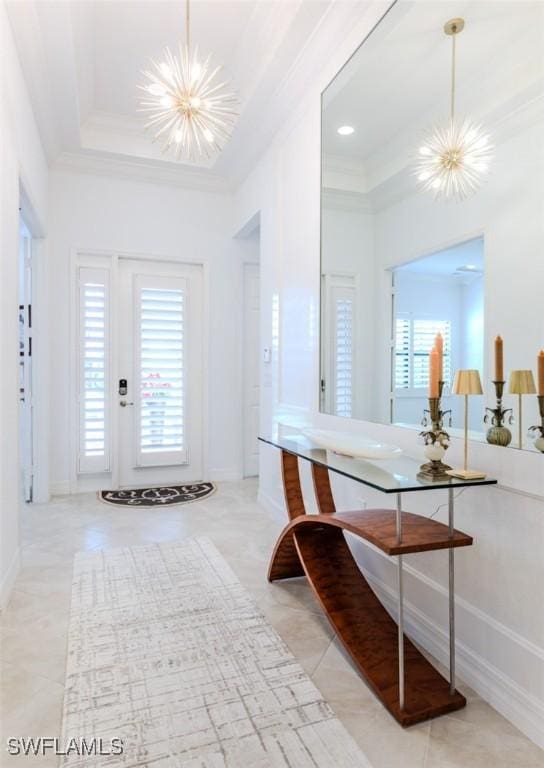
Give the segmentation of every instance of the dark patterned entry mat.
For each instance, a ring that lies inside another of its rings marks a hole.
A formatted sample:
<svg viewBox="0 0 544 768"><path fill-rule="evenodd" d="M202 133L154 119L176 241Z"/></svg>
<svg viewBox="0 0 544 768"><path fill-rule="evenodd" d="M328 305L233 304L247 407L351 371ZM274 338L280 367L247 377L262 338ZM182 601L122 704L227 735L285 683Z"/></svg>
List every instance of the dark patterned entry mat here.
<svg viewBox="0 0 544 768"><path fill-rule="evenodd" d="M203 499L214 493L216 489L214 484L209 482L182 485L162 486L150 488L111 490L98 491L98 498L105 503L117 506L142 507L162 507L168 505L176 505L189 503Z"/></svg>

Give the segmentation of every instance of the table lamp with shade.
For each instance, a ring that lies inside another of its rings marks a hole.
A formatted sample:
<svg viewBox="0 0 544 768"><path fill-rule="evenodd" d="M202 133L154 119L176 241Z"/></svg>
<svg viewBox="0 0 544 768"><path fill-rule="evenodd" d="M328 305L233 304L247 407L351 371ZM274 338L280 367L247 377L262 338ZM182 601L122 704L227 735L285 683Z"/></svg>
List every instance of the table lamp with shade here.
<svg viewBox="0 0 544 768"><path fill-rule="evenodd" d="M509 387L509 394L518 394L518 400L519 404L518 409L518 446L521 450L523 446L522 417L522 396L528 394L536 394L536 389L533 374L531 370L514 370L510 372Z"/></svg>
<svg viewBox="0 0 544 768"><path fill-rule="evenodd" d="M479 372L478 370L470 369L460 370L456 372L452 388L452 394L459 395L463 395L465 399L464 422L464 468L448 470L447 474L453 477L464 479L483 479L487 476L482 472L468 469L468 397L474 395L482 395L483 393Z"/></svg>

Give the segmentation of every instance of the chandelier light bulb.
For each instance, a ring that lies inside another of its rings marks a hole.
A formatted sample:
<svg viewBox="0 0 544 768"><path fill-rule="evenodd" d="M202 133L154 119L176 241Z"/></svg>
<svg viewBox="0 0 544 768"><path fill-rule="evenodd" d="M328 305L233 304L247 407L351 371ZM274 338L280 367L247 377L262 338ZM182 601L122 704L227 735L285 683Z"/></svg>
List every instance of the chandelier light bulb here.
<svg viewBox="0 0 544 768"><path fill-rule="evenodd" d="M171 68L164 62L163 62L159 65L159 69L162 75L167 81L171 83L173 79L173 74Z"/></svg>
<svg viewBox="0 0 544 768"><path fill-rule="evenodd" d="M180 44L178 56L165 48L162 61L158 63L151 61L151 70L143 72L147 82L139 87L146 94L141 100L141 111L146 112L149 118L145 128L154 129L154 141L162 141L163 152L173 151L176 158L194 161L211 156L222 148L230 136L237 117L237 96L229 90L227 82L217 82L221 66L211 67L211 55L201 61L197 47L193 50L190 45L189 26L189 6L187 1L186 8L186 45Z"/></svg>
<svg viewBox="0 0 544 768"><path fill-rule="evenodd" d="M448 126L435 128L428 136L425 144L420 148L415 170L420 187L425 190L433 190L437 197L444 197L462 200L469 196L479 188L483 176L487 173L493 153L493 148L487 135L483 134L481 128L467 121L460 123L451 120Z"/></svg>
<svg viewBox="0 0 544 768"><path fill-rule="evenodd" d="M433 191L437 198L450 198L462 200L474 193L479 187L483 178L488 171L490 162L493 156L493 147L489 137L480 126L469 120L458 121L455 116L455 47L456 37L464 27L464 19L452 19L445 24L444 32L452 38L451 106L450 119L446 125L436 127L428 133L419 149L414 169L419 187L423 190Z"/></svg>
<svg viewBox="0 0 544 768"><path fill-rule="evenodd" d="M156 83L147 86L147 92L155 96L163 96L166 94L166 90L164 86Z"/></svg>

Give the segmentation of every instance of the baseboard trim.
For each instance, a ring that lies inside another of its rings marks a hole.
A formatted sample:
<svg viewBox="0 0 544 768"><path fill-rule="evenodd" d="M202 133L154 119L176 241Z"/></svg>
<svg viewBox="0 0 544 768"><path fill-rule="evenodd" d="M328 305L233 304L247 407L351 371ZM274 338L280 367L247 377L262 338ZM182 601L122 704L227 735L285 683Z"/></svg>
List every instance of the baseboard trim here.
<svg viewBox="0 0 544 768"><path fill-rule="evenodd" d="M456 640L456 668L460 677L484 699L537 745L544 749L544 705L509 677L465 644ZM404 615L407 634L430 653L446 667L449 663L449 639L447 633L422 610L409 601L404 601ZM396 617L397 607L397 592L384 582L366 569L360 566L363 573L390 614Z"/></svg>
<svg viewBox="0 0 544 768"><path fill-rule="evenodd" d="M228 467L224 468L209 469L209 479L212 481L237 481L242 479L242 475L240 471L237 467Z"/></svg>
<svg viewBox="0 0 544 768"><path fill-rule="evenodd" d="M276 518L285 523L287 522L285 507L279 503L269 494L260 487L259 488L257 499L258 503Z"/></svg>
<svg viewBox="0 0 544 768"><path fill-rule="evenodd" d="M51 496L64 496L73 494L88 493L100 490L106 487L111 487L111 480L102 477L98 478L81 476L77 489L78 490L72 491L69 482L60 482L51 484ZM203 480L208 480L220 482L225 481L237 481L243 478L237 467L225 468L211 469L208 474Z"/></svg>
<svg viewBox="0 0 544 768"><path fill-rule="evenodd" d="M0 590L0 611L4 611L7 607L9 603L20 567L20 548L18 547L13 556L9 566L5 574L2 579Z"/></svg>
<svg viewBox="0 0 544 768"><path fill-rule="evenodd" d="M70 482L64 482L52 483L50 487L50 493L52 497L57 496L63 496L70 495L71 492L70 487Z"/></svg>

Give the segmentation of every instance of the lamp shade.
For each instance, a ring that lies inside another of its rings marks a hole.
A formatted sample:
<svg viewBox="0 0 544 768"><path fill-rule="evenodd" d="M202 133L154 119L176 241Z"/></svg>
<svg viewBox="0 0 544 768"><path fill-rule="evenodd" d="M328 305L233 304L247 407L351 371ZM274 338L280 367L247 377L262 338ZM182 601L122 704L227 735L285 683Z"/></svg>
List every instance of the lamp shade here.
<svg viewBox="0 0 544 768"><path fill-rule="evenodd" d="M510 372L509 387L509 393L522 395L525 394L536 394L536 389L533 374L531 370L514 370Z"/></svg>
<svg viewBox="0 0 544 768"><path fill-rule="evenodd" d="M456 371L452 388L452 393L458 395L479 395L483 394L479 371L474 369L465 369Z"/></svg>

